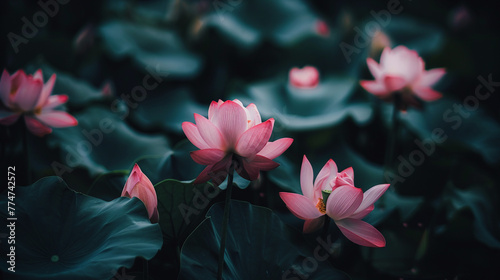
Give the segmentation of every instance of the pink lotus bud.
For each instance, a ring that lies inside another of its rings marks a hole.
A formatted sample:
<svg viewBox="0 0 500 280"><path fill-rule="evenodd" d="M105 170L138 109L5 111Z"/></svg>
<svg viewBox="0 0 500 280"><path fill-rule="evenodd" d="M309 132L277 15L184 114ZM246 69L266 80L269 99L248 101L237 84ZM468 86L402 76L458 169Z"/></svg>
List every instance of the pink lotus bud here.
<svg viewBox="0 0 500 280"><path fill-rule="evenodd" d="M318 70L314 67L310 66L305 66L304 68L300 69L296 67L292 68L289 73L289 81L291 85L295 87L300 88L308 89L316 87L319 83L319 74Z"/></svg>
<svg viewBox="0 0 500 280"><path fill-rule="evenodd" d="M318 20L316 24L316 32L320 35L324 37L326 37L330 35L330 30L326 22L321 20Z"/></svg>
<svg viewBox="0 0 500 280"><path fill-rule="evenodd" d="M157 223L159 220L159 214L157 208L157 197L155 189L153 185L149 179L141 170L137 164L135 164L133 169L128 178L122 192L121 196L130 198L135 197L139 198L145 205L148 212L149 217L152 223Z"/></svg>

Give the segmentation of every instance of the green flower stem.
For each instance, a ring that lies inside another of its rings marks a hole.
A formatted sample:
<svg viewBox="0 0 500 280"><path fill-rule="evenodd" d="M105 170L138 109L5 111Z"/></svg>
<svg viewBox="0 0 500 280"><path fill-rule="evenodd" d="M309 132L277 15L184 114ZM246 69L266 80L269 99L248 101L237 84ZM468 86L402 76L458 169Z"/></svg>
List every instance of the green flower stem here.
<svg viewBox="0 0 500 280"><path fill-rule="evenodd" d="M149 264L147 259L143 259L143 279L148 280L149 280Z"/></svg>
<svg viewBox="0 0 500 280"><path fill-rule="evenodd" d="M328 215L324 215L325 220L321 235L321 236L323 240L326 240L329 228L331 218L330 220L330 217Z"/></svg>
<svg viewBox="0 0 500 280"><path fill-rule="evenodd" d="M394 101L393 103L394 105L392 117L392 127L389 138L388 145L386 151L387 151L386 156L386 164L388 167L392 163L396 149L399 127L400 122L399 119L399 111L401 100L401 94L399 93L395 93L394 96Z"/></svg>
<svg viewBox="0 0 500 280"><path fill-rule="evenodd" d="M27 127L23 127L22 131L23 145L23 151L26 162L26 174L27 172L26 181L27 179L26 185L30 185L32 181L31 172L31 166L30 155L31 155L29 147L29 133Z"/></svg>
<svg viewBox="0 0 500 280"><path fill-rule="evenodd" d="M217 278L218 280L222 280L223 271L224 265L225 245L226 241L227 229L229 221L230 205L233 181L234 165L232 162L229 168L227 184L226 193L224 212L223 216L222 235L220 248L219 253L218 269Z"/></svg>
<svg viewBox="0 0 500 280"><path fill-rule="evenodd" d="M399 109L401 105L402 99L401 93L394 93L394 102L392 118L392 126L387 144L386 150L385 163L385 172L389 171L394 160L395 154L397 152L396 145L397 147L397 142L399 131L400 120L399 119ZM395 187L393 183L391 187ZM383 199L382 202L383 204Z"/></svg>

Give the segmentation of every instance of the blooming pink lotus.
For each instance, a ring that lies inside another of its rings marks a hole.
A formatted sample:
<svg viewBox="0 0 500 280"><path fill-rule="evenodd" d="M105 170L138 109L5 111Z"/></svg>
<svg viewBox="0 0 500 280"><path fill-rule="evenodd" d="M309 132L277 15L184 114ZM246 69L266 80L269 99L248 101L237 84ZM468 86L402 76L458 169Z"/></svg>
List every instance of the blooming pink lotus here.
<svg viewBox="0 0 500 280"><path fill-rule="evenodd" d="M307 89L316 87L319 83L319 74L318 70L314 67L310 66L306 66L301 69L296 67L292 68L289 72L289 81L291 85L298 88L302 88Z"/></svg>
<svg viewBox="0 0 500 280"><path fill-rule="evenodd" d="M354 186L354 176L352 168L348 168L338 174L337 166L334 161L330 159L317 176L313 184L313 170L311 165L304 155L300 176L301 186L303 195L292 193L280 192L280 196L292 213L299 218L305 220L303 231L309 233L317 230L323 226L325 214L332 218L345 236L354 243L364 246L375 247L381 247L385 246L385 240L383 236L379 231L369 224L361 220L374 209L374 204L387 189L389 184L378 185L371 188L363 194L362 190ZM323 199L323 192L330 193L326 202Z"/></svg>
<svg viewBox="0 0 500 280"><path fill-rule="evenodd" d="M207 166L196 179L194 183L202 183L214 178L214 183L221 184L217 179L226 178L231 163L236 162L234 168L242 177L248 180L256 180L259 176L261 170L271 170L280 165L272 160L282 154L294 140L290 138L283 138L272 142L268 142L272 133L274 122L272 118L262 123L257 107L252 103L245 108L241 102L235 99L234 101L213 101L209 107L208 119L198 114L194 114L196 124L185 122L181 125L187 137L199 150L190 153L195 162Z"/></svg>
<svg viewBox="0 0 500 280"><path fill-rule="evenodd" d="M122 192L121 196L130 198L135 197L139 198L145 205L148 212L149 217L152 223L157 223L159 220L159 214L157 208L157 197L155 189L153 185L149 179L142 171L136 163L133 169L128 178Z"/></svg>
<svg viewBox="0 0 500 280"><path fill-rule="evenodd" d="M419 103L415 96L425 101L433 101L442 97L442 94L436 91L431 88L446 72L444 68L437 68L425 71L424 62L417 52L409 49L404 46L399 46L392 49L389 47L384 48L380 60L380 65L371 58L367 58L367 65L375 80L371 81L364 80L360 82L361 86L369 92L385 100L389 100L393 98L393 93L398 92L402 93L403 109L409 104L419 108Z"/></svg>
<svg viewBox="0 0 500 280"><path fill-rule="evenodd" d="M24 71L20 70L11 75L4 69L0 82L0 97L2 104L0 107L0 124L5 125L10 125L17 121L20 116L24 114L24 119L28 129L34 134L38 136L42 136L51 132L53 130L48 126L59 128L73 126L77 125L77 120L67 112L52 110L56 107L66 102L69 98L65 95L56 95L50 96L55 82L56 76L55 74L44 84L41 70L36 71L35 75L26 75Z"/></svg>

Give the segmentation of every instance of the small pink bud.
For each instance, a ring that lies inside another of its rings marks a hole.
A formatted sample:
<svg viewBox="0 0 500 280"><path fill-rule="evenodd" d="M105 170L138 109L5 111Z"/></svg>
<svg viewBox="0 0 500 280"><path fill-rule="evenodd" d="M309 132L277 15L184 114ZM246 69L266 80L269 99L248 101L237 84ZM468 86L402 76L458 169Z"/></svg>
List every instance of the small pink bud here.
<svg viewBox="0 0 500 280"><path fill-rule="evenodd" d="M114 95L114 87L111 81L106 81L102 87L101 92L102 96L106 97L110 97Z"/></svg>
<svg viewBox="0 0 500 280"><path fill-rule="evenodd" d="M135 164L133 169L128 178L122 192L121 196L130 198L135 197L139 198L145 205L148 212L149 217L152 223L157 223L159 219L159 216L157 208L157 196L153 185L149 179L141 170L137 164Z"/></svg>
<svg viewBox="0 0 500 280"><path fill-rule="evenodd" d="M326 37L330 35L330 31L328 26L325 21L319 20L316 24L316 32L320 35L324 37Z"/></svg>
<svg viewBox="0 0 500 280"><path fill-rule="evenodd" d="M292 68L289 73L289 81L291 85L297 88L305 88L303 89L315 88L319 83L319 74L318 70L314 67L310 66L305 66L304 68L300 69L296 67Z"/></svg>

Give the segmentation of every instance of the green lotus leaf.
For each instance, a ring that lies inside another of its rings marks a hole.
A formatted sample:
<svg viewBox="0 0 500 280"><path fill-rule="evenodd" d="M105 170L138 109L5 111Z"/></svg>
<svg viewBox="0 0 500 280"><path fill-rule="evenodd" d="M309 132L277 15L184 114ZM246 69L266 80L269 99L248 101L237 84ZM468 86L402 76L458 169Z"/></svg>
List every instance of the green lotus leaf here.
<svg viewBox="0 0 500 280"><path fill-rule="evenodd" d="M193 77L200 71L202 63L201 58L187 50L182 42L175 32L145 25L140 25L124 21L109 21L100 26L99 30L106 47L110 54L117 58L130 57L142 68L153 67L158 74L164 77L170 76L175 77Z"/></svg>
<svg viewBox="0 0 500 280"><path fill-rule="evenodd" d="M168 92L156 92L153 94L149 94L147 98L139 103L132 113L132 120L140 126L146 129L152 129L159 128L171 132L182 133L182 122L187 121L194 121L193 113L197 113L202 115L206 115L208 110L208 106L198 104L187 89L178 89Z"/></svg>
<svg viewBox="0 0 500 280"><path fill-rule="evenodd" d="M216 30L223 36L242 48L253 49L265 40L268 40L280 46L289 46L309 36L318 36L317 27L318 17L306 4L301 1L293 0L280 0L271 2L262 0L257 0L253 1L217 1L213 2L214 11L203 18L205 25Z"/></svg>
<svg viewBox="0 0 500 280"><path fill-rule="evenodd" d="M500 126L497 121L487 115L486 112L477 107L475 110L469 110L464 107L462 101L447 98L443 98L437 101L425 104L423 111L409 110L407 114L401 114L401 118L406 125L420 137L424 140L436 143L436 139L441 144L445 145L454 142L460 143L482 155L485 160L489 163L498 163L500 160L500 147L498 143L500 139ZM455 108L462 108L458 110Z"/></svg>
<svg viewBox="0 0 500 280"><path fill-rule="evenodd" d="M86 168L92 176L115 170L122 170L129 169L130 165L135 162L138 158L150 155L164 154L168 149L168 141L164 136L156 135L148 135L137 132L126 124L120 117L104 107L94 106L74 115L79 121L78 126L67 128L63 130L56 130L49 136L48 140L51 146L60 148L62 163L71 168L80 167Z"/></svg>
<svg viewBox="0 0 500 280"><path fill-rule="evenodd" d="M317 248L310 248L305 245L305 241L300 233L286 225L269 209L252 205L246 202L232 200L226 242L225 265L222 279L293 279L297 277L315 279L350 279L347 275L331 266L329 262L324 259L326 253L318 242ZM207 212L207 217L189 237L184 244L181 251L181 270L178 279L198 279L215 278L217 273L219 248L224 208L223 204L217 203ZM322 252L314 254L315 251Z"/></svg>
<svg viewBox="0 0 500 280"><path fill-rule="evenodd" d="M138 199L121 197L108 202L72 191L59 177L46 177L27 187L16 187L15 192L15 215L11 215L7 212L9 200L6 191L2 195L0 202L2 219L15 217L15 273L7 271L8 266L6 254L2 254L0 267L8 277L14 276L18 279L52 279L56 280L79 279L110 279L120 267L131 267L138 256L148 259L153 258L162 245L162 234L158 224L151 224L144 204ZM6 242L1 242L2 252L9 252L11 246Z"/></svg>
<svg viewBox="0 0 500 280"><path fill-rule="evenodd" d="M173 248L179 247L188 236L204 218L204 212L210 204L211 200L215 198L220 192L218 188L209 183L196 185L189 183L169 179L161 182L155 185L155 189L158 197L158 209L161 219L159 223L163 232L166 244Z"/></svg>
<svg viewBox="0 0 500 280"><path fill-rule="evenodd" d="M357 84L356 79L347 77L325 77L316 88L310 89L300 89L292 86L281 81L262 82L250 85L247 90L247 95L236 96L245 103L255 103L264 118L275 118L278 123L288 130L301 131L318 129L332 126L341 122L348 117L352 118L358 123L363 124L371 119L372 109L368 103L357 102L347 103Z"/></svg>

